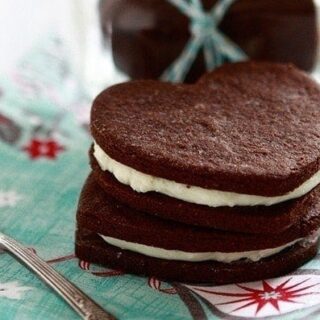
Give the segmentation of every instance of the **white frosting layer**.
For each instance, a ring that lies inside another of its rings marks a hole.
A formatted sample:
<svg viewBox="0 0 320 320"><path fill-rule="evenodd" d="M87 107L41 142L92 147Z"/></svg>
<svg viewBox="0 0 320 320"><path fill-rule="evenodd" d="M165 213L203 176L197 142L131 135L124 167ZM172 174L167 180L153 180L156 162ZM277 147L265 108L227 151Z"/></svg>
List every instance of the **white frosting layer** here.
<svg viewBox="0 0 320 320"><path fill-rule="evenodd" d="M269 249L227 253L221 252L188 252L177 250L169 250L160 248L126 241L102 235L100 235L104 241L111 245L115 246L124 250L127 250L135 252L151 257L169 260L175 260L195 262L214 260L219 262L230 263L244 258L253 261L258 261L263 258L273 255L294 244L302 240L301 238L293 241L284 245L274 248Z"/></svg>
<svg viewBox="0 0 320 320"><path fill-rule="evenodd" d="M144 193L152 191L164 194L177 199L192 203L214 207L227 206L231 207L236 206L251 206L262 205L269 206L305 195L320 183L320 170L296 189L284 195L271 197L243 194L202 188L197 186L189 186L169 180L149 175L138 171L132 168L122 164L109 157L101 148L98 144L94 143L94 156L102 170L111 172L120 183L130 186L135 191Z"/></svg>

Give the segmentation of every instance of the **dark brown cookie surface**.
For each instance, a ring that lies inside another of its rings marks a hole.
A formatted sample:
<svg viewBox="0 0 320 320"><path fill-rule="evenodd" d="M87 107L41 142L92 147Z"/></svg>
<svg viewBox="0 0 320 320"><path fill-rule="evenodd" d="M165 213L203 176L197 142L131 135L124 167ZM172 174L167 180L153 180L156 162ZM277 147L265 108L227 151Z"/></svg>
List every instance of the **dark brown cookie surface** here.
<svg viewBox="0 0 320 320"><path fill-rule="evenodd" d="M91 151L90 155L94 178L105 192L120 202L138 210L161 217L162 218L197 226L208 227L223 230L259 234L278 234L289 228L297 222L303 215L307 213L309 207L313 202L313 197L320 197L320 185L310 195L298 199L285 202L278 205L268 206L239 207L219 207L215 208L206 206L189 203L160 194L155 192L141 193L136 192L129 187L118 182L111 173L101 170Z"/></svg>
<svg viewBox="0 0 320 320"><path fill-rule="evenodd" d="M142 275L155 276L161 279L193 283L210 283L220 285L224 284L246 282L275 277L285 274L297 268L316 255L318 246L317 243L302 244L297 244L286 250L271 257L266 258L256 262L251 262L243 260L231 263L221 263L213 261L193 263L189 262L159 259L149 257L136 253L120 249L110 245L105 242L97 235L85 229L78 229L76 236L76 246L75 250L77 257L83 260L104 265L108 267Z"/></svg>
<svg viewBox="0 0 320 320"><path fill-rule="evenodd" d="M190 185L233 192L268 196L282 195L296 188L318 171L320 166L320 90L318 85L304 74L290 66L251 62L224 66L205 76L195 85L174 85L152 81L135 81L111 87L99 95L94 103L91 116L91 128L94 139L109 156L121 163L148 174Z"/></svg>
<svg viewBox="0 0 320 320"><path fill-rule="evenodd" d="M90 230L95 233L127 241L170 250L179 250L189 252L239 252L266 249L279 247L298 239L307 237L319 228L320 220L320 204L319 197L313 197L313 203L308 208L308 212L295 224L290 228L281 233L268 235L248 234L237 232L228 232L200 227L194 227L172 221L164 220L138 211L121 204L103 192L92 176L89 176L80 198L77 216L77 223L79 228L84 228ZM273 221L270 219L270 225Z"/></svg>
<svg viewBox="0 0 320 320"><path fill-rule="evenodd" d="M167 1L159 0L100 0L100 7L101 22L104 34L111 39L114 61L118 68L133 78L159 78L163 72L181 53L190 37L189 20ZM239 45L252 59L267 60L277 62L291 62L301 68L310 70L316 59L318 41L315 4L313 0L258 0L238 0L231 6L219 27L219 29ZM192 67L187 77L187 82L193 82L205 72L205 63L201 52ZM209 11L218 0L202 0L205 9Z"/></svg>

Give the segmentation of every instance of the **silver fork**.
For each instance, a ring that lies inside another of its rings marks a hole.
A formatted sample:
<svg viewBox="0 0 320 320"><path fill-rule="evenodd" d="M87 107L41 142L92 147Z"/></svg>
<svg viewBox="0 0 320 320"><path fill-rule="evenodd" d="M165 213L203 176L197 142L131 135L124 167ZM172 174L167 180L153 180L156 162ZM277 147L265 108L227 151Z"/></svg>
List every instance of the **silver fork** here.
<svg viewBox="0 0 320 320"><path fill-rule="evenodd" d="M0 247L2 247L8 251L22 262L66 301L83 319L94 320L115 320L116 318L102 308L78 288L66 279L30 250L23 246L15 240L0 232Z"/></svg>

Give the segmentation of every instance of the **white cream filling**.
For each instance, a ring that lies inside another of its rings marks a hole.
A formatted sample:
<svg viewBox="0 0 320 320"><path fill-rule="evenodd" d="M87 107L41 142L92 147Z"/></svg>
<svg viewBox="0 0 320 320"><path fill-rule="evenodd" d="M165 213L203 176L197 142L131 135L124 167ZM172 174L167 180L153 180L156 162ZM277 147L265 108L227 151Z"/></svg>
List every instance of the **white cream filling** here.
<svg viewBox="0 0 320 320"><path fill-rule="evenodd" d="M284 195L271 197L235 193L210 189L206 189L196 186L189 186L169 180L149 175L136 170L120 163L108 156L101 148L98 144L94 143L94 156L99 164L100 168L104 171L108 171L113 174L116 179L121 183L129 186L135 191L144 193L152 191L164 194L177 199L192 203L214 207L227 206L231 207L236 206L250 206L263 205L268 206L276 204L305 195L320 183L320 170L301 185L292 191Z"/></svg>
<svg viewBox="0 0 320 320"><path fill-rule="evenodd" d="M131 251L151 257L169 260L176 260L194 262L207 261L212 260L220 262L229 263L242 259L248 259L255 262L261 259L278 253L284 249L291 246L296 243L304 239L301 238L293 241L278 247L266 249L240 252L231 252L227 253L223 252L188 252L177 250L169 250L151 246L126 241L106 236L100 234L103 240L109 244L122 249Z"/></svg>

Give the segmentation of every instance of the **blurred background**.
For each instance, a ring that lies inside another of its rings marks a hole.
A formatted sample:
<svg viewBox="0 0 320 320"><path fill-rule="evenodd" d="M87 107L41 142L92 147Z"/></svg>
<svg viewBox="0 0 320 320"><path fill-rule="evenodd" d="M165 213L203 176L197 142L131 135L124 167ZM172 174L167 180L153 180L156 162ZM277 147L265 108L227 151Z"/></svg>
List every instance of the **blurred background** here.
<svg viewBox="0 0 320 320"><path fill-rule="evenodd" d="M90 100L103 88L111 84L125 79L115 70L111 57L110 52L103 42L100 27L98 8L98 0L12 0L0 0L0 77L9 80L15 72L19 72L26 67L26 64L32 64L35 69L40 68L44 73L46 69L51 69L55 66L49 58L39 59L40 52L50 47L49 42L53 39L60 42L61 48L60 59L63 60L79 87L73 86L72 90L81 90ZM106 72L96 72L100 69L101 64Z"/></svg>
<svg viewBox="0 0 320 320"><path fill-rule="evenodd" d="M95 92L93 88L119 81L126 78L119 75L114 68L110 53L103 45L98 8L99 0L57 0L53 1L47 0L0 0L0 46L1 50L0 69L1 73L5 74L11 71L29 50L49 36L55 36L62 39L67 49L68 58L73 69L84 79L88 80L92 88L88 91ZM104 65L104 70L107 70L102 77L97 70L99 63ZM319 6L320 0L315 0L315 3Z"/></svg>
<svg viewBox="0 0 320 320"><path fill-rule="evenodd" d="M0 0L0 78L12 84L23 84L24 90L30 89L36 81L54 79L63 84L65 106L69 105L71 109L73 105L77 105L78 115L84 122L88 121L89 110L92 99L104 88L112 84L129 79L126 75L117 70L113 62L111 47L108 41L103 41L99 16L99 0ZM126 40L132 40L132 47L123 46L117 39L117 51L119 63L125 69L139 62L142 67L150 70L157 65L157 61L162 61L163 56L161 47L154 49L150 48L149 56L156 61L149 64L148 59L143 57L138 61L135 54L130 51L136 44L146 46L150 43L139 43L141 37L149 37L146 41L155 40L157 44L162 40L170 46L178 42L168 30L160 30L164 26L156 26L157 22L152 22L158 30L152 30L148 33L141 30L131 37L130 31L139 28L141 23L144 29L153 18L149 15L150 11L137 11L138 5L149 1L131 1L132 5L115 11L113 23L120 31L128 32ZM318 77L318 62L312 70L313 75ZM55 73L64 71L68 77L59 78ZM120 60L124 53L127 57L127 66ZM117 2L112 0L104 0L107 9L109 4ZM134 22L130 17L136 16L141 17ZM301 45L304 37L303 33L296 36L301 38ZM283 16L281 24L285 24L286 15ZM171 28L170 21L164 27ZM71 103L69 99L77 101L77 104ZM305 0L294 0L296 4ZM315 1L319 9L320 0ZM163 0L154 3L168 3ZM57 70L59 62L62 71ZM273 18L271 14L268 18L271 22ZM181 48L173 48L179 53ZM118 4L127 2L119 0ZM298 12L294 16L301 16ZM267 3L272 1L262 0ZM300 12L302 18L304 13ZM307 46L312 44L307 42ZM122 50L126 50L123 54Z"/></svg>

